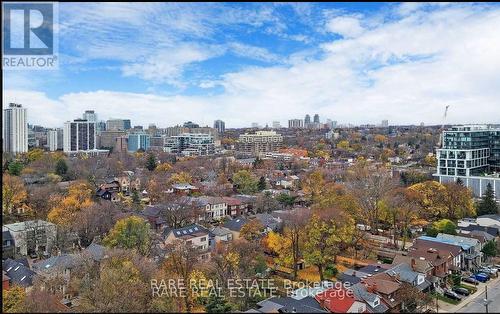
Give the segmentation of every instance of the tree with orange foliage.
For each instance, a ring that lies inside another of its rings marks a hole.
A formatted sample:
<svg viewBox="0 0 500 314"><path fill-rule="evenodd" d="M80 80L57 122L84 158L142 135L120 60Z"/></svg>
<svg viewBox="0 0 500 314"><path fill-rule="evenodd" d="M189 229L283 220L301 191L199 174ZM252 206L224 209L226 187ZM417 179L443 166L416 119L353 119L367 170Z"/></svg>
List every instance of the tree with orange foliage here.
<svg viewBox="0 0 500 314"><path fill-rule="evenodd" d="M59 199L51 210L48 215L48 220L59 225L68 226L75 218L77 213L83 208L90 207L93 203L92 199L93 191L91 187L85 182L78 182L71 185L66 196Z"/></svg>

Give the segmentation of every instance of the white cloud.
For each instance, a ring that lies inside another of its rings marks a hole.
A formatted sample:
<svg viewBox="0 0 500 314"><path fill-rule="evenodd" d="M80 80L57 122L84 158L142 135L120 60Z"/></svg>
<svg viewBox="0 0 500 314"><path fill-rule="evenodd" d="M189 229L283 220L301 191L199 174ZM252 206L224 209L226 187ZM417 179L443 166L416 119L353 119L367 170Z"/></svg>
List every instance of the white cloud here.
<svg viewBox="0 0 500 314"><path fill-rule="evenodd" d="M167 83L175 85L182 85L179 79L185 67L190 64L197 62L201 62L213 57L222 53L220 49L213 47L185 43L181 45L172 47L166 47L159 50L156 54L149 56L146 60L124 65L122 69L125 76L137 76L145 80L157 83Z"/></svg>
<svg viewBox="0 0 500 314"><path fill-rule="evenodd" d="M328 31L338 34L346 38L351 38L359 36L364 30L360 23L360 21L357 17L349 16L339 16L333 18L327 22L326 27Z"/></svg>

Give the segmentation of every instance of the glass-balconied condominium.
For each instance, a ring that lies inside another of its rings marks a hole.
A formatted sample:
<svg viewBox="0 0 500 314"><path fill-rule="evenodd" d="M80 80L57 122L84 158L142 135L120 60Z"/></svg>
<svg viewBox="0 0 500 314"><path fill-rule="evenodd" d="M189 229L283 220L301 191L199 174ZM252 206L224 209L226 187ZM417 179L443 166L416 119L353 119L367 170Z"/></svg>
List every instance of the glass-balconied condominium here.
<svg viewBox="0 0 500 314"><path fill-rule="evenodd" d="M455 126L448 130L443 131L443 141L442 148L437 150L437 155L438 163L436 176L439 177L440 182L452 182L460 178L464 184L472 189L476 196L481 196L484 192L487 184L490 183L494 189L498 199L500 192L500 176L497 171L500 171L500 129L496 129L481 125L464 126Z"/></svg>

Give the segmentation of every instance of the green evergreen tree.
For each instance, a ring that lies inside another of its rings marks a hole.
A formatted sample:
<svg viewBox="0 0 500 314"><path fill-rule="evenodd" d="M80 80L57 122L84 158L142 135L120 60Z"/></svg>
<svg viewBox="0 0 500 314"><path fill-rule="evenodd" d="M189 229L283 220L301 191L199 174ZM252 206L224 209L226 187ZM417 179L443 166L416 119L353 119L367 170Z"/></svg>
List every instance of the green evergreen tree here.
<svg viewBox="0 0 500 314"><path fill-rule="evenodd" d="M479 203L477 207L477 212L478 216L489 214L498 214L498 205L495 200L494 192L490 183L488 183L486 189L486 190Z"/></svg>
<svg viewBox="0 0 500 314"><path fill-rule="evenodd" d="M55 171L56 174L60 176L64 176L67 172L68 171L68 167L64 159L59 159L56 164Z"/></svg>
<svg viewBox="0 0 500 314"><path fill-rule="evenodd" d="M153 155L155 154L149 154L147 160L146 164L146 168L150 171L154 171L157 165L155 156Z"/></svg>
<svg viewBox="0 0 500 314"><path fill-rule="evenodd" d="M482 252L483 252L486 257L495 257L498 253L497 247L495 241L488 241L483 247L481 251Z"/></svg>
<svg viewBox="0 0 500 314"><path fill-rule="evenodd" d="M228 303L226 299L222 297L217 294L212 293L209 297L207 304L205 307L207 313L227 313L231 312L231 305L229 304Z"/></svg>
<svg viewBox="0 0 500 314"><path fill-rule="evenodd" d="M12 161L14 162L10 162L8 166L8 171L10 175L19 176L24 167L22 163L18 161Z"/></svg>
<svg viewBox="0 0 500 314"><path fill-rule="evenodd" d="M258 186L258 190L261 191L265 190L267 185L266 186L266 181L264 177L262 175L259 180Z"/></svg>

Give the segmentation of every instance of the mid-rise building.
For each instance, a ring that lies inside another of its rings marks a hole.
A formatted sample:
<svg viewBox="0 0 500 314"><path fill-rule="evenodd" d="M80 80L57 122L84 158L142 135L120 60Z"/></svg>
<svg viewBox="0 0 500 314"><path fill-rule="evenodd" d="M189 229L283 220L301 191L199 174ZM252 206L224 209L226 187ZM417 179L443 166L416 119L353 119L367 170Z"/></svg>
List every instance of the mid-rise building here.
<svg viewBox="0 0 500 314"><path fill-rule="evenodd" d="M187 121L189 122L185 122L183 125L184 127L189 128L199 128L199 125L191 121Z"/></svg>
<svg viewBox="0 0 500 314"><path fill-rule="evenodd" d="M281 128L281 125L279 121L273 121L272 124L273 129L277 129Z"/></svg>
<svg viewBox="0 0 500 314"><path fill-rule="evenodd" d="M114 151L117 152L126 153L128 150L128 137L126 136L119 136L121 137L117 137L116 140Z"/></svg>
<svg viewBox="0 0 500 314"><path fill-rule="evenodd" d="M106 121L106 130L110 131L114 130L115 131L120 131L127 130L131 129L131 121L128 119L110 119Z"/></svg>
<svg viewBox="0 0 500 314"><path fill-rule="evenodd" d="M4 225L2 228L3 233L8 232L12 238L15 246L14 255L18 257L32 256L39 253L50 254L52 247L56 244L57 229L55 224L41 220L35 220L20 222Z"/></svg>
<svg viewBox="0 0 500 314"><path fill-rule="evenodd" d="M3 140L3 152L22 153L28 151L28 134L27 113L27 109L23 108L21 104L10 103L8 108L4 109L3 122L3 132L2 136Z"/></svg>
<svg viewBox="0 0 500 314"><path fill-rule="evenodd" d="M221 133L221 134L225 132L225 122L221 120L215 120L214 123L214 129L215 129L219 132L217 133Z"/></svg>
<svg viewBox="0 0 500 314"><path fill-rule="evenodd" d="M63 129L59 128L53 130L49 130L47 133L47 146L50 152L51 151L62 150L63 148Z"/></svg>
<svg viewBox="0 0 500 314"><path fill-rule="evenodd" d="M185 133L174 136L165 139L165 146L164 151L171 153L176 154L187 156L202 156L211 155L215 153L215 148L214 139L212 135L203 133Z"/></svg>
<svg viewBox="0 0 500 314"><path fill-rule="evenodd" d="M303 128L304 126L304 121L300 119L290 119L292 120L288 120L288 128Z"/></svg>
<svg viewBox="0 0 500 314"><path fill-rule="evenodd" d="M130 133L128 136L128 151L131 152L135 152L141 149L145 151L149 149L150 145L151 136L148 133L144 132L136 132L134 133Z"/></svg>
<svg viewBox="0 0 500 314"><path fill-rule="evenodd" d="M92 122L82 119L76 119L72 122L69 121L64 124L63 136L63 140L64 144L63 146L64 152L68 153L79 152L84 152L98 149L97 148L97 144L96 123Z"/></svg>
<svg viewBox="0 0 500 314"><path fill-rule="evenodd" d="M101 131L99 135L99 147L104 148L108 148L115 147L117 138L126 135L126 131L111 130L107 130L105 131Z"/></svg>
<svg viewBox="0 0 500 314"><path fill-rule="evenodd" d="M238 141L237 146L239 151L251 154L257 156L261 153L278 151L280 149L283 142L283 137L279 134L274 131L259 131L249 134L250 133L241 134Z"/></svg>
<svg viewBox="0 0 500 314"><path fill-rule="evenodd" d="M388 120L382 120L381 125L383 127L388 127L389 125L389 124Z"/></svg>
<svg viewBox="0 0 500 314"><path fill-rule="evenodd" d="M496 129L483 125L467 125L463 126L455 126L442 132L442 148L437 149L437 158L438 162L436 175L441 183L454 182L460 178L464 185L471 188L476 197L482 196L486 189L487 184L490 183L495 192L496 198L500 199L500 154L500 129Z"/></svg>

